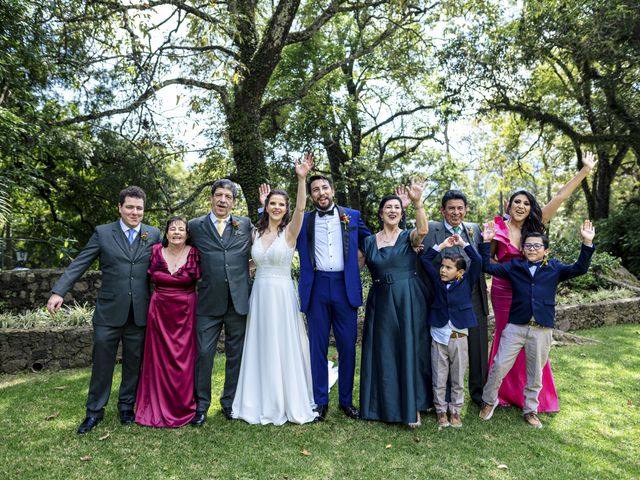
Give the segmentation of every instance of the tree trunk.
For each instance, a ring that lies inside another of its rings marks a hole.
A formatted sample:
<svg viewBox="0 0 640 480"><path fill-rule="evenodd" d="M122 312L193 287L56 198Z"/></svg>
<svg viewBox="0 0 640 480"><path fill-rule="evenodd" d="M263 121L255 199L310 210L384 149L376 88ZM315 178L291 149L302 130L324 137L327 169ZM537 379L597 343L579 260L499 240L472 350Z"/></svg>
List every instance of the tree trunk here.
<svg viewBox="0 0 640 480"><path fill-rule="evenodd" d="M242 189L247 205L249 217L256 223L258 216L259 201L258 188L261 183L267 182L268 171L265 158L265 154L262 136L260 130L260 109L258 105L243 98L237 98L234 104L233 112L228 115L229 129L229 134L233 157L237 170L237 175L235 179Z"/></svg>

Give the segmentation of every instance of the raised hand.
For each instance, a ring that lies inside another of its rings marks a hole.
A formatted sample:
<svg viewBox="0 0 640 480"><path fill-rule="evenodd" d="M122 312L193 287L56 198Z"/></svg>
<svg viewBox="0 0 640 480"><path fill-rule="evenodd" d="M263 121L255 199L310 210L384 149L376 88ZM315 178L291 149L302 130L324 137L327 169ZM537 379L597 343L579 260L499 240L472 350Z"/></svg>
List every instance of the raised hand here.
<svg viewBox="0 0 640 480"><path fill-rule="evenodd" d="M455 234L448 238L452 239L453 245L451 246L457 246L464 247L465 243L461 236L457 234Z"/></svg>
<svg viewBox="0 0 640 480"><path fill-rule="evenodd" d="M406 189L404 185L401 185L395 188L395 195L397 196L401 199L401 203L404 210L405 209L410 205L411 201L408 195L407 194Z"/></svg>
<svg viewBox="0 0 640 480"><path fill-rule="evenodd" d="M314 156L312 152L305 152L304 156L300 162L296 159L295 164L295 168L296 174L299 178L304 179L312 169L314 164Z"/></svg>
<svg viewBox="0 0 640 480"><path fill-rule="evenodd" d="M582 160L583 167L585 167L589 170L592 170L597 162L597 160L594 155L591 151L588 151L583 155Z"/></svg>
<svg viewBox="0 0 640 480"><path fill-rule="evenodd" d="M270 185L265 183L264 183L259 186L259 198L260 204L264 207L266 200L267 197L271 190Z"/></svg>
<svg viewBox="0 0 640 480"><path fill-rule="evenodd" d="M440 250L442 250L446 248L450 248L456 245L454 237L456 235L448 237L439 245Z"/></svg>
<svg viewBox="0 0 640 480"><path fill-rule="evenodd" d="M411 178L411 183L409 187L404 187L407 195L412 202L416 205L420 205L425 186L426 186L426 181L420 177L415 176Z"/></svg>
<svg viewBox="0 0 640 480"><path fill-rule="evenodd" d="M583 243L590 246L593 242L593 238L595 237L595 227L590 220L586 219L583 223L581 227L581 235L583 239Z"/></svg>
<svg viewBox="0 0 640 480"><path fill-rule="evenodd" d="M493 240L496 234L496 230L494 221L490 221L484 224L483 238L485 243L487 243Z"/></svg>

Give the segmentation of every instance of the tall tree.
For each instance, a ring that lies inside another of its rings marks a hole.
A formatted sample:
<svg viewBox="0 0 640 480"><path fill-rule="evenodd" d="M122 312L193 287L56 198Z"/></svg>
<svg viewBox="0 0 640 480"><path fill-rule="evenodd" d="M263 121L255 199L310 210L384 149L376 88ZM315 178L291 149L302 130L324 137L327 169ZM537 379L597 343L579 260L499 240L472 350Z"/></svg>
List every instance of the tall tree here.
<svg viewBox="0 0 640 480"><path fill-rule="evenodd" d="M609 213L612 184L630 150L638 156L639 136L640 95L636 85L640 69L640 5L629 0L591 1L527 0L520 11L494 4L495 8L476 17L475 25L462 34L454 36L444 62L459 81L450 86L471 92L468 100L482 100L481 112L501 111L512 112L534 125L548 125L568 137L575 150L576 167L580 169L582 148L594 148L600 162L590 184L586 179L582 185L591 218L606 218Z"/></svg>
<svg viewBox="0 0 640 480"><path fill-rule="evenodd" d="M276 3L252 0L203 3L171 0L123 3L107 0L94 0L83 4L81 13L76 8L70 15L64 7L74 0L58 1L57 19L61 24L91 32L85 40L93 45L92 58L76 65L96 86L88 90L80 113L58 122L65 125L121 115L143 124L150 121L154 95L164 88L177 85L196 90L199 96L191 103L195 110L206 111L211 121L221 123L218 133L227 139L236 168L235 178L246 192L256 192L259 184L267 180L263 124L264 118L303 99L313 87L333 72L375 51L387 39L412 22L416 23L424 11L418 2L392 2L385 0L331 0L319 1L281 0ZM308 42L332 29L334 25L360 15L373 19L362 25L359 42L350 50L328 49L323 61L293 80L299 87L283 96L270 91L270 82L286 50ZM249 213L257 209L257 196L247 194Z"/></svg>

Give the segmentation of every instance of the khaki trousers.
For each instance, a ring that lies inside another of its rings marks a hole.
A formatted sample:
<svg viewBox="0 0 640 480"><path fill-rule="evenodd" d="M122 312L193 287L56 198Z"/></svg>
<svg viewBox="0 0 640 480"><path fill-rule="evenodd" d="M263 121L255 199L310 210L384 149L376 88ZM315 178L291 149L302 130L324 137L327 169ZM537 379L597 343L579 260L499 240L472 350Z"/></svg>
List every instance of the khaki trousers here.
<svg viewBox="0 0 640 480"><path fill-rule="evenodd" d="M464 400L464 377L468 364L468 341L466 336L461 338L455 338L451 337L447 346L432 340L431 351L432 372L433 380L434 404L437 413L445 413L448 411L453 414L459 414L463 406ZM450 393L450 402L446 403L446 390L448 377L450 380L451 386Z"/></svg>
<svg viewBox="0 0 640 480"><path fill-rule="evenodd" d="M527 380L524 390L524 402L523 413L537 413L538 397L542 387L542 370L548 359L552 340L552 328L532 326L527 324L521 325L509 323L502 332L499 348L489 373L487 382L483 391L483 402L494 405L498 400L498 392L502 381L513 365L521 349L525 349L526 360Z"/></svg>

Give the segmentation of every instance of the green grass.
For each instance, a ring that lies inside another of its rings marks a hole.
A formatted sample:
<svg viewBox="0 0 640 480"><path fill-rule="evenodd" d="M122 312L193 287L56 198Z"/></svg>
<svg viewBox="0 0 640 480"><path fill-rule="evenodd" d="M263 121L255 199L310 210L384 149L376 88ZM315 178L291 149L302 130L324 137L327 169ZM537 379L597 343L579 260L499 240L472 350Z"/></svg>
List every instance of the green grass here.
<svg viewBox="0 0 640 480"><path fill-rule="evenodd" d="M622 479L640 478L640 325L626 325L584 331L580 334L600 340L599 344L553 349L552 361L561 403L561 413L541 415L546 428L537 431L526 426L516 408L499 409L489 423L477 419L477 407L468 404L463 411L464 428L437 430L433 414L424 415L422 428L412 432L404 426L349 420L336 409L336 392L333 390L328 421L318 424L274 426L251 426L239 421L225 421L216 405L210 410L207 424L201 429L189 427L173 430L152 429L135 426L120 427L115 410L115 388L105 418L95 431L81 437L74 432L82 419L89 374L87 369L49 373L0 376L0 479L32 478L151 479L258 478L297 479L349 478L388 479L402 478L471 479ZM216 363L214 390L219 391L222 384L222 361Z"/></svg>

